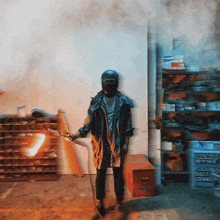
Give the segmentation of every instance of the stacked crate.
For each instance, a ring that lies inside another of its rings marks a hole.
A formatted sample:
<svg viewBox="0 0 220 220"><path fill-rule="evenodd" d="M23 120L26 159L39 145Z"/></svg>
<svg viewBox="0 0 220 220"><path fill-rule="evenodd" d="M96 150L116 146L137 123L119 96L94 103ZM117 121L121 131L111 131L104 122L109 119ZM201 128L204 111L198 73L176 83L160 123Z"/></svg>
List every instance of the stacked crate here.
<svg viewBox="0 0 220 220"><path fill-rule="evenodd" d="M40 180L54 180L58 179L58 151L59 137L53 134L46 132L47 127L48 128L57 130L58 125L58 120L57 116L54 116L42 118L34 118L31 116L22 117L22 118L15 115L2 115L0 118L0 181L17 181ZM30 147L31 140L37 135L35 134L44 134L46 138L39 152L34 156L30 156L25 153Z"/></svg>
<svg viewBox="0 0 220 220"><path fill-rule="evenodd" d="M155 167L141 154L135 154L131 155L127 155L126 158L124 166L124 171L125 183L133 197L142 197L153 196L157 194L157 192L155 180Z"/></svg>
<svg viewBox="0 0 220 220"><path fill-rule="evenodd" d="M214 182L213 173L219 173L220 169L220 141L191 141L190 144L189 156L190 178L190 184L192 188L206 188L213 189L214 187Z"/></svg>

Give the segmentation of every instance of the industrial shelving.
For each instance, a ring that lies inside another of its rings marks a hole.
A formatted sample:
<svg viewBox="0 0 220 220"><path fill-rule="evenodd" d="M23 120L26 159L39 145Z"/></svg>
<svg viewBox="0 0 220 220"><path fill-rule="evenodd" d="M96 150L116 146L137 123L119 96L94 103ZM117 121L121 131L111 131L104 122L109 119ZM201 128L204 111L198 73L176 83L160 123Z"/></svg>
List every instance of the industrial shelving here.
<svg viewBox="0 0 220 220"><path fill-rule="evenodd" d="M163 103L160 107L163 109L161 121L162 121L161 134L161 142L168 142L172 148L168 149L161 149L161 172L163 180L176 178L175 179L182 181L188 180L190 174L189 171L189 143L196 140L201 141L220 141L220 101L220 91L219 86L220 78L219 74L216 70L212 71L188 72L184 70L178 71L163 70L162 75ZM217 125L212 126L216 120L218 121ZM179 156L179 159L175 161L175 156ZM201 104L206 106L197 106ZM206 82L206 85L201 83Z"/></svg>
<svg viewBox="0 0 220 220"><path fill-rule="evenodd" d="M46 129L52 129L56 130L58 127L58 120L57 116L50 116L43 118L34 118L30 115L25 117L19 117L16 115L1 115L0 120L0 181L18 181L41 180L55 180L59 178L58 169L58 155L59 137L53 134L46 131ZM36 134L41 134L45 135L45 139L36 155L28 155L27 152L30 148L33 143L33 139L36 138Z"/></svg>

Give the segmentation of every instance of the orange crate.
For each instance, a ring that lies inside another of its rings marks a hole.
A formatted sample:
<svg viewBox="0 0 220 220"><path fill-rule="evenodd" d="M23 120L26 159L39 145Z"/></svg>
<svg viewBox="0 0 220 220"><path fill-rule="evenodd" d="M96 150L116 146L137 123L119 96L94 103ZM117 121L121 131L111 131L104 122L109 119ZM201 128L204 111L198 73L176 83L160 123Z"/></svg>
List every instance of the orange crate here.
<svg viewBox="0 0 220 220"><path fill-rule="evenodd" d="M184 79L185 77L186 79L186 75L176 75L173 80L173 83L178 83Z"/></svg>
<svg viewBox="0 0 220 220"><path fill-rule="evenodd" d="M124 171L125 183L127 186L133 197L142 197L153 196L157 193L155 181L155 167L141 154L135 154L133 155L127 155L124 166Z"/></svg>
<svg viewBox="0 0 220 220"><path fill-rule="evenodd" d="M170 95L169 93L169 98L172 99L177 99L186 98L186 93L171 93Z"/></svg>
<svg viewBox="0 0 220 220"><path fill-rule="evenodd" d="M169 116L167 117L172 118L176 116L176 113L174 112L172 112L167 115Z"/></svg>
<svg viewBox="0 0 220 220"><path fill-rule="evenodd" d="M201 132L192 132L192 135L199 139L200 140L205 140L209 139L210 135L209 133Z"/></svg>
<svg viewBox="0 0 220 220"><path fill-rule="evenodd" d="M214 93L209 93L205 94L206 96L206 100L208 101L213 100L217 100L218 99L218 95Z"/></svg>
<svg viewBox="0 0 220 220"><path fill-rule="evenodd" d="M180 137L181 136L181 132L179 131L170 131L170 134L174 137Z"/></svg>

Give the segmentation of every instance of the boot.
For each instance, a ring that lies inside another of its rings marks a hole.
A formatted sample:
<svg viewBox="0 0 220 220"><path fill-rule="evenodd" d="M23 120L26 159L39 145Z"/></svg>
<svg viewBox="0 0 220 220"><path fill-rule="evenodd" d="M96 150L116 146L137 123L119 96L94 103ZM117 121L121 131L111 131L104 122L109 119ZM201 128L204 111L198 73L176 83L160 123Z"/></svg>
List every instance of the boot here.
<svg viewBox="0 0 220 220"><path fill-rule="evenodd" d="M117 201L116 206L115 204L115 208L114 212L115 210L115 215L116 219L121 219L119 220L124 219L124 212L123 205L122 201Z"/></svg>
<svg viewBox="0 0 220 220"><path fill-rule="evenodd" d="M103 200L97 200L97 204L96 207L100 215L103 216L105 215L106 211L104 207Z"/></svg>

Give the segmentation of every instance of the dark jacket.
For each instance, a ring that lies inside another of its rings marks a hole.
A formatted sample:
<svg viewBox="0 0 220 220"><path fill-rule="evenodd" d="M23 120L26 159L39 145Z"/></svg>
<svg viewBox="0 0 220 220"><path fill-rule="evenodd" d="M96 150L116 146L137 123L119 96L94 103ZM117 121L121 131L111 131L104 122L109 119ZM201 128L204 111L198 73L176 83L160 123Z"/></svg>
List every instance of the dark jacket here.
<svg viewBox="0 0 220 220"><path fill-rule="evenodd" d="M93 162L95 167L99 169L103 167L109 167L116 166L118 167L122 165L124 161L124 156L122 152L122 148L124 145L126 136L132 136L133 134L132 122L131 109L134 105L132 100L118 91L116 95L114 115L113 122L113 126L111 134L108 127L107 118L106 108L103 99L104 95L101 90L91 101L88 111L88 114L84 122L84 126L79 129L81 137L85 137L91 130L91 141L93 153Z"/></svg>

